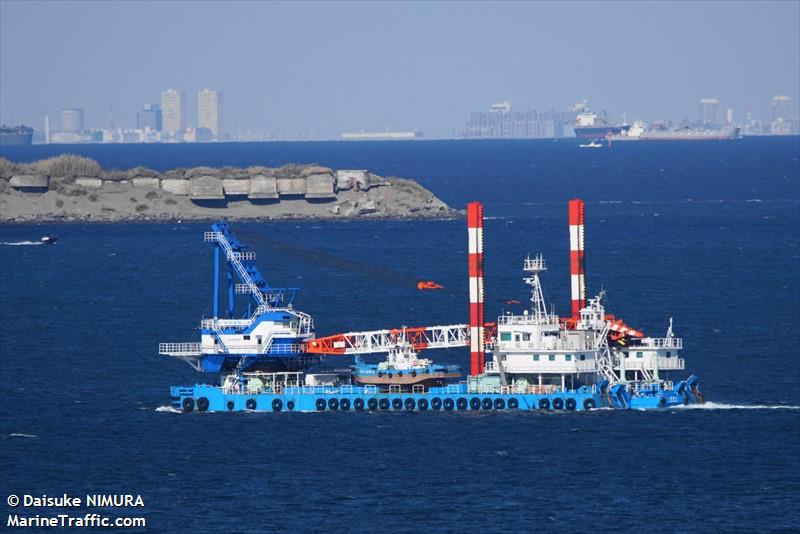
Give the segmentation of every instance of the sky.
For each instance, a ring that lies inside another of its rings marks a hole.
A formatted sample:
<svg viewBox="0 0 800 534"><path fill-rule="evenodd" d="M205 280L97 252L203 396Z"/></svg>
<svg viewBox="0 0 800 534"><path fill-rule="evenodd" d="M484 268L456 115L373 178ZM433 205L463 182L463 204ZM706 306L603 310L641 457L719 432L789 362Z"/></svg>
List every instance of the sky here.
<svg viewBox="0 0 800 534"><path fill-rule="evenodd" d="M0 123L25 123L41 130L46 112L57 127L59 109L84 108L86 127L107 128L111 109L116 126L135 127L136 113L145 103L159 103L162 89L182 89L189 95L190 119L196 118L196 93L206 87L224 92L226 129L297 136L338 137L342 131L419 129L428 137L448 137L468 120L470 112L487 110L492 103L510 99L514 111L564 109L586 98L591 109L643 120L697 118L699 98L715 97L740 120L747 111L768 121L772 96L790 95L795 117L800 103L800 1L623 2L341 2L91 1L85 2L0 0Z"/></svg>

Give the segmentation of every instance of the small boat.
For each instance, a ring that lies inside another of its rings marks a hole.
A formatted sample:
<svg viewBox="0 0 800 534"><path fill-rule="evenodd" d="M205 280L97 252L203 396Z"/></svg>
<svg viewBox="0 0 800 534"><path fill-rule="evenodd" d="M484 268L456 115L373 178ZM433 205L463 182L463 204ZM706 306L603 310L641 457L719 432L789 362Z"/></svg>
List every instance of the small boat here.
<svg viewBox="0 0 800 534"><path fill-rule="evenodd" d="M603 145L595 140L592 140L590 143L586 144L580 144L579 147L582 148L599 148L603 147Z"/></svg>
<svg viewBox="0 0 800 534"><path fill-rule="evenodd" d="M428 290L443 289L443 286L434 281L430 280L428 281L418 281L417 286L418 290Z"/></svg>
<svg viewBox="0 0 800 534"><path fill-rule="evenodd" d="M366 363L357 355L354 360L354 364L351 368L353 381L359 385L389 386L393 385L409 387L414 385L441 386L451 379L461 378L461 366L445 364L435 364L432 360L417 358L417 352L409 347L398 347L392 351L386 361L375 364Z"/></svg>
<svg viewBox="0 0 800 534"><path fill-rule="evenodd" d="M40 243L42 244L49 245L53 244L57 241L58 237L54 235L45 235L40 239Z"/></svg>

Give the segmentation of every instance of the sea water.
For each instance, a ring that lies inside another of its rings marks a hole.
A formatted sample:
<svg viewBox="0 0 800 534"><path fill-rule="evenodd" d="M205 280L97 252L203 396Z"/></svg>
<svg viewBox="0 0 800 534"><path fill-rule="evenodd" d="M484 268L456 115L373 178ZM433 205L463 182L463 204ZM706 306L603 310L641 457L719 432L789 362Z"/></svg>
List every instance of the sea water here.
<svg viewBox="0 0 800 534"><path fill-rule="evenodd" d="M4 374L0 386L0 489L4 494L142 494L149 528L158 531L439 531L630 530L665 531L771 530L797 527L800 490L800 205L797 137L699 143L626 143L604 150L581 150L576 142L526 141L375 143L255 143L251 144L4 147L0 155L23 162L63 152L88 154L108 167L148 166L162 171L176 166L311 163L415 178L456 208L473 199L485 202L486 291L487 317L522 308L507 301L528 299L521 266L526 254L542 252L549 266L543 278L547 299L563 316L569 312L567 198L586 198L587 285L590 296L605 288L609 311L652 336L663 336L672 316L676 333L684 339L685 374L699 374L708 404L659 412L523 413L468 413L180 414L169 406L169 386L206 380L180 361L157 355L159 341L196 341L198 320L211 312L212 247L201 240L206 223L0 225L0 357ZM235 223L232 230L258 253L258 264L271 285L302 287L294 306L313 315L318 335L355 330L467 322L465 221L405 221ZM439 361L468 365L464 349L430 354ZM46 233L60 236L54 246L7 246L37 240ZM445 290L419 292L417 280L436 280ZM328 357L327 367L347 367L347 358Z"/></svg>

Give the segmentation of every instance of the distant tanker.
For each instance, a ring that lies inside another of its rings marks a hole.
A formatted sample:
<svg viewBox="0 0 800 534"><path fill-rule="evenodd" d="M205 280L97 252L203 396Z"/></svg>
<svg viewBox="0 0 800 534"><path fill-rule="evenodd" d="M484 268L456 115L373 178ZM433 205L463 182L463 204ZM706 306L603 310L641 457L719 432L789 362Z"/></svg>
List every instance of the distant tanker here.
<svg viewBox="0 0 800 534"><path fill-rule="evenodd" d="M22 125L10 127L4 125L0 127L0 145L28 145L32 144L33 129L29 127Z"/></svg>

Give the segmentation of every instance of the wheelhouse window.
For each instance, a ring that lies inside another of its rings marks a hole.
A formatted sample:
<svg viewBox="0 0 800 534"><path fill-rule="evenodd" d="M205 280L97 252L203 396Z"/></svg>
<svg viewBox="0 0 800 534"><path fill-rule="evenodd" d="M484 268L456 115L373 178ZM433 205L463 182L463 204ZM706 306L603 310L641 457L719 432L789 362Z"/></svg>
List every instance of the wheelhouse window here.
<svg viewBox="0 0 800 534"><path fill-rule="evenodd" d="M509 332L502 332L500 335L501 342L502 341L511 341L512 337L512 334Z"/></svg>
<svg viewBox="0 0 800 534"><path fill-rule="evenodd" d="M555 355L551 355L553 354L549 355L549 361L553 362L554 360L555 362Z"/></svg>
<svg viewBox="0 0 800 534"><path fill-rule="evenodd" d="M585 361L585 356L586 355L582 354L580 356L580 361Z"/></svg>
<svg viewBox="0 0 800 534"><path fill-rule="evenodd" d="M643 352L639 351L636 354L636 358L640 359L643 358Z"/></svg>
<svg viewBox="0 0 800 534"><path fill-rule="evenodd" d="M570 355L565 355L565 361L570 362L572 360L572 356Z"/></svg>

